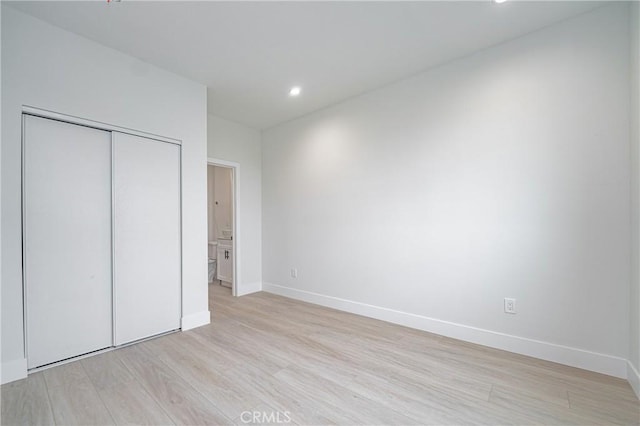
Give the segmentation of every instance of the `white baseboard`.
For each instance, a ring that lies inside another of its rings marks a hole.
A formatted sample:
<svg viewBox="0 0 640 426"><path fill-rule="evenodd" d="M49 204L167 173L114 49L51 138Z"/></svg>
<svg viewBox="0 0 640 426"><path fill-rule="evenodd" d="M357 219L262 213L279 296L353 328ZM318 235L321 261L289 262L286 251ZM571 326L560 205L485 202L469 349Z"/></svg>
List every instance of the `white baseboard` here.
<svg viewBox="0 0 640 426"><path fill-rule="evenodd" d="M181 327L182 331L188 330L209 324L211 320L210 311L206 310L185 316L182 317L181 323Z"/></svg>
<svg viewBox="0 0 640 426"><path fill-rule="evenodd" d="M640 398L640 375L638 371L632 364L630 361L627 361L627 379L635 393L639 400Z"/></svg>
<svg viewBox="0 0 640 426"><path fill-rule="evenodd" d="M627 378L627 359L589 351L488 330L427 317L320 294L264 282L263 291L299 300L401 325L465 341L562 364L622 378Z"/></svg>
<svg viewBox="0 0 640 426"><path fill-rule="evenodd" d="M22 379L27 377L27 362L26 358L22 358L24 359L20 359L2 363L0 373L0 380L1 384L3 384Z"/></svg>
<svg viewBox="0 0 640 426"><path fill-rule="evenodd" d="M262 291L262 282L252 282L254 283L250 283L238 285L237 292L237 296L241 296Z"/></svg>

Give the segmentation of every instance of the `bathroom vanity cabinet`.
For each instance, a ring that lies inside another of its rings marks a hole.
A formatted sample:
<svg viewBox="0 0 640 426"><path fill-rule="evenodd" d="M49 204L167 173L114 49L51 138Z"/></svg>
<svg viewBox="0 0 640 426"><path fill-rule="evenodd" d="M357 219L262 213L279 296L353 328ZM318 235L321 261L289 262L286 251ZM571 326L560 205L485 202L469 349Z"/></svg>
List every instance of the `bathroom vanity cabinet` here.
<svg viewBox="0 0 640 426"><path fill-rule="evenodd" d="M218 241L217 255L218 269L217 277L223 285L230 288L233 281L233 247L232 240L222 240L222 239Z"/></svg>

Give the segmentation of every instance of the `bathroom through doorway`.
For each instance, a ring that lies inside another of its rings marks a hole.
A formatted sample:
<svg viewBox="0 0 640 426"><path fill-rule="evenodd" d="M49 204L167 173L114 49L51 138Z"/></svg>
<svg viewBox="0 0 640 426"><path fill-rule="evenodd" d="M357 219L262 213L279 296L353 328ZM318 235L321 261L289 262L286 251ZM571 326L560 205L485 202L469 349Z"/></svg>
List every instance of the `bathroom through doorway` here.
<svg viewBox="0 0 640 426"><path fill-rule="evenodd" d="M229 295L237 296L237 257L236 188L237 166L232 163L209 159L207 167L207 219L208 227L207 231L208 251L208 281L210 286L218 286L228 289ZM216 288L216 293L225 292L224 288Z"/></svg>

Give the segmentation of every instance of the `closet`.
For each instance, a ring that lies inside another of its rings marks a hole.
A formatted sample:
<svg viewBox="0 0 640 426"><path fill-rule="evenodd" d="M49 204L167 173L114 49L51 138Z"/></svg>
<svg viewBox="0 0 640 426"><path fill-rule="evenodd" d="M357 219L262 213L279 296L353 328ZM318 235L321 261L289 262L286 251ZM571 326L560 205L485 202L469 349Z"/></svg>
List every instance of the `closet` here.
<svg viewBox="0 0 640 426"><path fill-rule="evenodd" d="M24 114L23 119L23 252L26 350L29 369L174 330L180 327L181 289L180 145L125 133L105 130Z"/></svg>

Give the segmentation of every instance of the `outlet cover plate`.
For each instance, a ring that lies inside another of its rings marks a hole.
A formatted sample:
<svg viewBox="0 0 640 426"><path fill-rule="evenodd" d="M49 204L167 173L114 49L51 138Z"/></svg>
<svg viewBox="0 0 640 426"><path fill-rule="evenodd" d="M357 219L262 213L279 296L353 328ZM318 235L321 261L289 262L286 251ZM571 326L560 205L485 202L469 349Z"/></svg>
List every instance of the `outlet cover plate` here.
<svg viewBox="0 0 640 426"><path fill-rule="evenodd" d="M516 314L516 299L514 298L504 298L504 312L507 313L512 314Z"/></svg>

